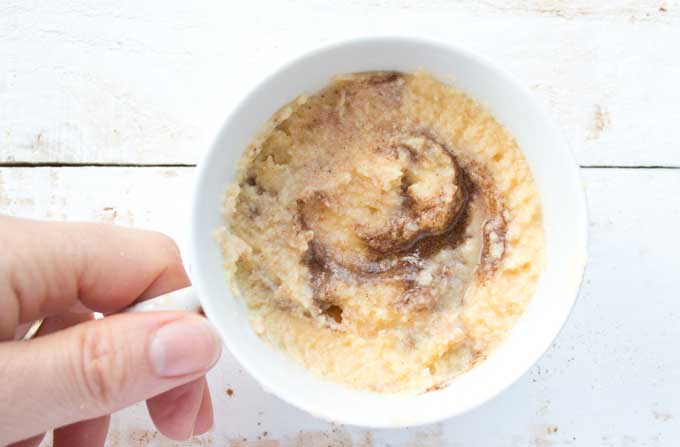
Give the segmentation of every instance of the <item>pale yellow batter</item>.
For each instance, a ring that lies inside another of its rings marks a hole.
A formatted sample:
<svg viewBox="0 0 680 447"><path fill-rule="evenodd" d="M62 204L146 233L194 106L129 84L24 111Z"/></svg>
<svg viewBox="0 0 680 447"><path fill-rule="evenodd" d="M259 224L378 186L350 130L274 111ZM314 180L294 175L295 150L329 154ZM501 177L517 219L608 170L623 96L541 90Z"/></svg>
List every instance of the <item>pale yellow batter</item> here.
<svg viewBox="0 0 680 447"><path fill-rule="evenodd" d="M281 109L247 149L241 161L237 183L229 189L225 202L225 227L218 232L229 277L248 304L254 330L270 343L319 375L355 388L385 392L421 392L440 386L480 361L501 341L532 296L542 265L543 233L539 198L528 167L513 138L484 108L463 93L423 73L407 74L383 72L339 76L319 94L301 97Z"/></svg>

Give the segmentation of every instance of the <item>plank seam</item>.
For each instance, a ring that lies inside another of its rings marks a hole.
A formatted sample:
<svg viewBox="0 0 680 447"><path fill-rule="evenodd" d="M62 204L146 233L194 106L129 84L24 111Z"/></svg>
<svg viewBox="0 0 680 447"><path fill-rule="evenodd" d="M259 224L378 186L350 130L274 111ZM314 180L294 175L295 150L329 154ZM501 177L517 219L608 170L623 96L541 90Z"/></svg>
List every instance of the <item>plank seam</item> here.
<svg viewBox="0 0 680 447"><path fill-rule="evenodd" d="M194 168L197 164L189 163L157 163L153 164L135 163L95 163L63 162L0 162L0 168L69 168L73 167L112 168ZM580 169L656 169L679 170L680 166L670 165L580 165Z"/></svg>
<svg viewBox="0 0 680 447"><path fill-rule="evenodd" d="M114 168L175 168L196 167L196 164L182 163L167 163L151 164L129 163L89 163L67 162L0 162L0 168L57 168L80 167L91 167Z"/></svg>
<svg viewBox="0 0 680 447"><path fill-rule="evenodd" d="M666 165L633 165L629 166L623 165L580 165L580 169L662 169L673 170L680 169L680 166Z"/></svg>

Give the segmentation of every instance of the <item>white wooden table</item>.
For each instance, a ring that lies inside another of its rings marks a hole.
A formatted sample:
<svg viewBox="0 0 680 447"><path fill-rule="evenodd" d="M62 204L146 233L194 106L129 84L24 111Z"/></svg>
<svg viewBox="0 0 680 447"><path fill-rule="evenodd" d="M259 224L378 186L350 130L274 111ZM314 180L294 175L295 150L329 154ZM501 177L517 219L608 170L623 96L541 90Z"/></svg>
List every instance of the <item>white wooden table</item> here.
<svg viewBox="0 0 680 447"><path fill-rule="evenodd" d="M107 446L256 446L260 447L439 446L671 446L680 443L680 186L680 2L660 0L578 1L517 0L497 2L427 0L367 1L304 0L239 2L238 7L222 2L107 0L70 0L50 1L0 0L0 212L38 218L108 221L165 231L183 243L189 190L196 162L238 95L273 67L311 47L348 36L399 32L437 38L481 52L516 74L552 108L580 163L590 211L590 258L579 301L565 329L542 360L514 386L493 401L464 416L437 425L403 430L366 430L330 424L311 417L264 393L227 352L210 376L218 424L211 434L181 445L156 435L141 405L115 415Z"/></svg>

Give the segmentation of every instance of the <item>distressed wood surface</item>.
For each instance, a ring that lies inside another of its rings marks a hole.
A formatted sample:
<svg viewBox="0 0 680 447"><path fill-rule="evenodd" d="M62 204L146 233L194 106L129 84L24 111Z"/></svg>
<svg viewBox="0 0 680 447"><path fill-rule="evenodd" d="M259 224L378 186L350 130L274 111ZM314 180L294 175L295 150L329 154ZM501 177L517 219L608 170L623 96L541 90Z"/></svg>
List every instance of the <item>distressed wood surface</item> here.
<svg viewBox="0 0 680 447"><path fill-rule="evenodd" d="M209 142L232 105L251 85L281 63L315 46L356 35L401 33L436 38L480 52L517 75L551 108L582 165L651 166L680 166L680 57L680 0L560 1L541 0L494 2L428 0L424 1L364 1L302 0L240 2L237 7L228 2L188 2L175 0L141 2L130 0L35 2L7 0L0 3L0 164L42 163L193 164Z"/></svg>
<svg viewBox="0 0 680 447"><path fill-rule="evenodd" d="M514 74L549 106L582 166L680 167L680 0L513 0L509 1L383 0L291 0L230 3L201 1L66 0L54 2L0 1L0 213L39 218L101 221L159 230L174 236L184 247L192 168L236 100L272 68L314 47L347 37L396 33L434 38L480 52ZM215 397L217 426L211 434L187 443L173 443L156 434L141 404L114 415L108 446L355 447L636 446L675 446L680 438L680 359L676 354L680 337L679 262L680 169L583 169L590 211L590 258L580 298L568 324L547 354L516 384L493 401L468 414L441 424L405 430L364 430L321 422L263 392L227 352L209 378ZM21 167L25 165L89 165L149 165L130 167Z"/></svg>
<svg viewBox="0 0 680 447"><path fill-rule="evenodd" d="M411 429L369 431L324 423L297 410L262 391L226 352L210 379L216 402L217 426L213 433L190 443L173 443L156 434L141 404L115 415L107 447L193 445L243 447L312 447L387 446L399 447L482 446L674 446L680 437L680 357L676 356L680 329L680 304L678 286L680 239L675 228L680 227L680 203L674 196L680 189L680 169L586 169L582 170L590 212L590 258L581 294L570 320L548 353L516 384L493 401L468 414L441 424ZM0 168L0 212L39 218L97 220L160 230L173 235L183 246L188 202L187 194L193 175L193 168L80 168Z"/></svg>

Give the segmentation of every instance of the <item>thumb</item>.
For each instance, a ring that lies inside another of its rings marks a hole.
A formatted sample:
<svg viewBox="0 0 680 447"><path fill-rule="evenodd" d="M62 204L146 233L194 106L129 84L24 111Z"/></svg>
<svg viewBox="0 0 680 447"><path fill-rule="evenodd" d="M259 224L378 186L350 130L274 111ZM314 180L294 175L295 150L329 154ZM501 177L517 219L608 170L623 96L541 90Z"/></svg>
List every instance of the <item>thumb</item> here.
<svg viewBox="0 0 680 447"><path fill-rule="evenodd" d="M200 377L217 361L220 351L219 339L207 320L196 315L174 312L117 315L78 325L60 332L26 342L10 342L0 344L0 375L5 383L0 389L0 445L22 439L53 428L111 413L138 401L146 399Z"/></svg>

